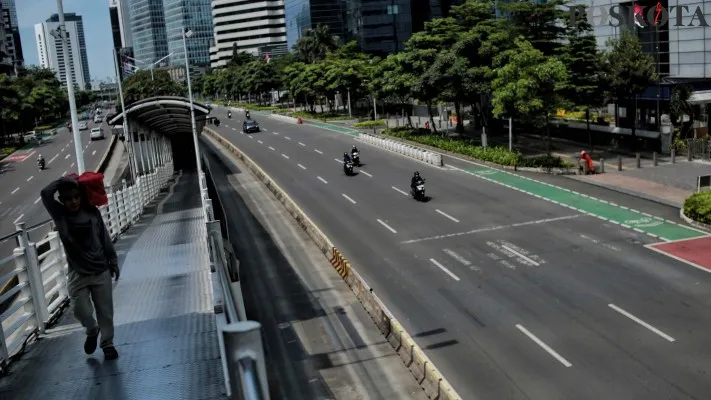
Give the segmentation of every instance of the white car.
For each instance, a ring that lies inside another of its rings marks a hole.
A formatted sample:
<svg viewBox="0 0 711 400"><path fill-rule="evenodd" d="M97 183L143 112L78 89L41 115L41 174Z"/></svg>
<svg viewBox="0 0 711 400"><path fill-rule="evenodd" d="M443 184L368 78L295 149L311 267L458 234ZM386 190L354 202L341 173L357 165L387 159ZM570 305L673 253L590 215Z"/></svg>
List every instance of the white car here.
<svg viewBox="0 0 711 400"><path fill-rule="evenodd" d="M100 115L96 115L94 118L94 123L101 123L102 121L102 117Z"/></svg>
<svg viewBox="0 0 711 400"><path fill-rule="evenodd" d="M91 141L103 139L105 138L102 129L99 127L91 129L90 138Z"/></svg>
<svg viewBox="0 0 711 400"><path fill-rule="evenodd" d="M78 125L79 130L87 130L88 128L87 123L85 122L80 122Z"/></svg>

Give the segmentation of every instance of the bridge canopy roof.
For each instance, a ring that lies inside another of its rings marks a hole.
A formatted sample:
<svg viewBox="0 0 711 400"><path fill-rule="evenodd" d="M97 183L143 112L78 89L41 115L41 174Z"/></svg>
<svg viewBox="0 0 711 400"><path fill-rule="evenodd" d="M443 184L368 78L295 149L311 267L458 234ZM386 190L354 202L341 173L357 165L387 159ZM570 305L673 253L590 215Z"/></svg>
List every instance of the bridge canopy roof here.
<svg viewBox="0 0 711 400"><path fill-rule="evenodd" d="M129 122L134 121L152 130L165 135L188 134L192 134L191 118L190 113L190 103L188 98L167 96L161 96L144 99L126 106L126 115ZM206 121L210 112L210 108L204 104L193 102L197 132L200 132ZM108 124L114 126L123 125L123 114L119 113L109 117Z"/></svg>

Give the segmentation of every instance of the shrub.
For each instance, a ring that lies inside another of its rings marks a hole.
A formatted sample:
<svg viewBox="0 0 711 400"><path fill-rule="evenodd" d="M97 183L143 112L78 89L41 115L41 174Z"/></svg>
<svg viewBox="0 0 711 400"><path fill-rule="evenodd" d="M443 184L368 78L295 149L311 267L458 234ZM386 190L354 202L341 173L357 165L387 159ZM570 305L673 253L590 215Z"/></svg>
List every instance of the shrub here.
<svg viewBox="0 0 711 400"><path fill-rule="evenodd" d="M287 112L283 114L296 118L299 117L306 119L321 120L349 120L354 119L347 115L338 114L332 113L322 113L302 111L295 112Z"/></svg>
<svg viewBox="0 0 711 400"><path fill-rule="evenodd" d="M698 222L707 224L711 224L711 191L703 191L705 192L695 193L686 199L684 205L683 209L686 216Z"/></svg>
<svg viewBox="0 0 711 400"><path fill-rule="evenodd" d="M509 151L503 147L489 147L485 148L474 145L471 141L466 139L444 138L431 134L428 130L422 129L416 130L405 127L397 127L399 128L387 129L383 132L384 134L404 139L459 154L505 166L515 166L537 168L541 167L546 168L565 168L573 166L566 162L559 157L545 156L527 158L519 153Z"/></svg>
<svg viewBox="0 0 711 400"><path fill-rule="evenodd" d="M374 121L370 120L372 121L365 121L352 124L354 128L370 128L382 126L385 124L383 120L376 120Z"/></svg>

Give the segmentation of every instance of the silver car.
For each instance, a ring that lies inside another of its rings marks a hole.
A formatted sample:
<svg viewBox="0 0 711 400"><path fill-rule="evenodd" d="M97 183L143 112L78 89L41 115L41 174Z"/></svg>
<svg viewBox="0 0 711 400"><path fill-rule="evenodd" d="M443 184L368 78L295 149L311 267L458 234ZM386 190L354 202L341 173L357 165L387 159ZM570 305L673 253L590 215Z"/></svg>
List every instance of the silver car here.
<svg viewBox="0 0 711 400"><path fill-rule="evenodd" d="M104 135L102 129L99 127L91 129L90 138L91 141L104 139Z"/></svg>
<svg viewBox="0 0 711 400"><path fill-rule="evenodd" d="M85 122L80 122L78 125L79 130L87 130L88 128L87 123Z"/></svg>

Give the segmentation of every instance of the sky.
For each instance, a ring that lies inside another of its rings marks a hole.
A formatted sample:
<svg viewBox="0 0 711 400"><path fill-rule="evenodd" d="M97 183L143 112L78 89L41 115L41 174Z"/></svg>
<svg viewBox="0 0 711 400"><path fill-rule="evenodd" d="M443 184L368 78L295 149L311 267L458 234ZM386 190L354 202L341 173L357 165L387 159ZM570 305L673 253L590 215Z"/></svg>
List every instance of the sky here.
<svg viewBox="0 0 711 400"><path fill-rule="evenodd" d="M64 13L75 13L83 17L83 21L86 39L90 75L92 80L107 80L115 76L112 51L113 45L109 12L109 0L63 0ZM18 16L24 58L27 65L38 65L38 55L36 41L34 37L34 25L43 22L53 14L57 13L57 0L15 0Z"/></svg>

